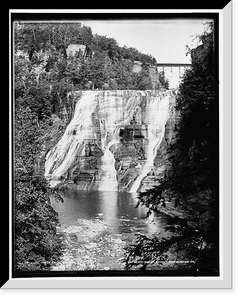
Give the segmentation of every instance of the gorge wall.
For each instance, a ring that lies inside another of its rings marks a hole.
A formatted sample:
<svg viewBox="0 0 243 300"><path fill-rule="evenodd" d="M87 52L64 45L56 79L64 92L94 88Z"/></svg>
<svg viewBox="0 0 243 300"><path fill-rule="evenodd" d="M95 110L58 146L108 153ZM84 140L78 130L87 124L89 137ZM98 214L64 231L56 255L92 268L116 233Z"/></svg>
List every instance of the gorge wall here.
<svg viewBox="0 0 243 300"><path fill-rule="evenodd" d="M87 91L78 91L70 93L69 98L75 107L74 114L61 139L47 154L45 160L45 177L51 181L52 186L61 181L67 181L72 183L73 188L88 190L115 190L135 192L140 190L142 182L146 182L146 179L163 171L167 145L172 142L174 125L176 121L175 100L175 94L171 91L148 90L144 91L132 90L109 90L103 91L97 90Z"/></svg>

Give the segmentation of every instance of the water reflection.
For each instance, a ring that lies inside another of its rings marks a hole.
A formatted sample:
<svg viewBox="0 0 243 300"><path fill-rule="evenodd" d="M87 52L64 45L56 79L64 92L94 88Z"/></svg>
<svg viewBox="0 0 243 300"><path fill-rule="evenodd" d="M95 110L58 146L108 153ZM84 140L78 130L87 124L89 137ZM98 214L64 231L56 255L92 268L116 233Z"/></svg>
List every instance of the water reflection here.
<svg viewBox="0 0 243 300"><path fill-rule="evenodd" d="M100 204L100 213L102 214L103 218L109 225L110 229L112 229L116 231L118 231L118 227L117 220L119 214L118 205L117 206L118 200L118 192L116 191L101 191L97 193L96 193L98 200Z"/></svg>
<svg viewBox="0 0 243 300"><path fill-rule="evenodd" d="M60 221L62 225L68 227L77 225L78 219L92 219L98 217L103 219L108 225L109 231L112 233L134 233L138 232L146 234L152 234L157 231L161 231L161 227L167 221L164 219L159 219L152 215L147 219L147 208L140 206L136 209L136 205L138 200L135 194L125 192L111 191L68 191L64 197L64 203L60 203L52 202L53 208L58 212Z"/></svg>

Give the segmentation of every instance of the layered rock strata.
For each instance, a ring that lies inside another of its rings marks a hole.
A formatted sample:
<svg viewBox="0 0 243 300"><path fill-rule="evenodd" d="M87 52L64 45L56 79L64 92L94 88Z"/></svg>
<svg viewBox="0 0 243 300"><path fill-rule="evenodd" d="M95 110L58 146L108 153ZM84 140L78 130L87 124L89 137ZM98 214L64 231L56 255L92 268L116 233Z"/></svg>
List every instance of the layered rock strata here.
<svg viewBox="0 0 243 300"><path fill-rule="evenodd" d="M160 91L156 90L146 91L125 90L109 91L92 91L76 91L69 95L76 106L73 116L62 137L59 141L46 155L45 170L45 176L50 179L53 185L58 182L68 180L73 183L74 188L83 189L114 190L137 192L141 187L142 181L152 172L156 173L156 168L163 170L163 158L168 144L172 142L174 124L176 119L175 104L175 95L170 91Z"/></svg>

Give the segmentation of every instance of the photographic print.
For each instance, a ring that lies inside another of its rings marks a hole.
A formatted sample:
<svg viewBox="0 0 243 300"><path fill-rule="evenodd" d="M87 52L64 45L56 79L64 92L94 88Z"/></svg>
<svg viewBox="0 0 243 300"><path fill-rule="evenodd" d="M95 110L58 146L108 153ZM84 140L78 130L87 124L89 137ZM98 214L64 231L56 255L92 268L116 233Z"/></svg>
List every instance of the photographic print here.
<svg viewBox="0 0 243 300"><path fill-rule="evenodd" d="M219 130L219 19L217 13L173 14L71 14L16 14L12 21L12 68L13 72L12 89L13 151L12 155L13 181L12 222L12 278L53 277L159 277L220 277L220 271Z"/></svg>

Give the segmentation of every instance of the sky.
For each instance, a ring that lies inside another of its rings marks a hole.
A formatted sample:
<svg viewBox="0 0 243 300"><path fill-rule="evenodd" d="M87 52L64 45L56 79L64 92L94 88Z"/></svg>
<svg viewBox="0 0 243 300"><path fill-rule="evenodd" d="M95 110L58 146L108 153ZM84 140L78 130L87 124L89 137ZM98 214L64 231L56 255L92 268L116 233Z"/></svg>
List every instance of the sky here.
<svg viewBox="0 0 243 300"><path fill-rule="evenodd" d="M204 30L203 24L210 20L204 19L193 20L181 19L177 19L173 20L127 20L105 21L101 20L91 21L86 20L80 23L91 27L93 34L96 33L100 35L104 35L111 38L114 38L121 47L125 45L128 47L134 47L141 52L145 54L150 54L155 57L158 63L190 63L190 55L186 56L186 46L187 44L190 48L196 46L197 42L193 37L193 36L201 34Z"/></svg>

